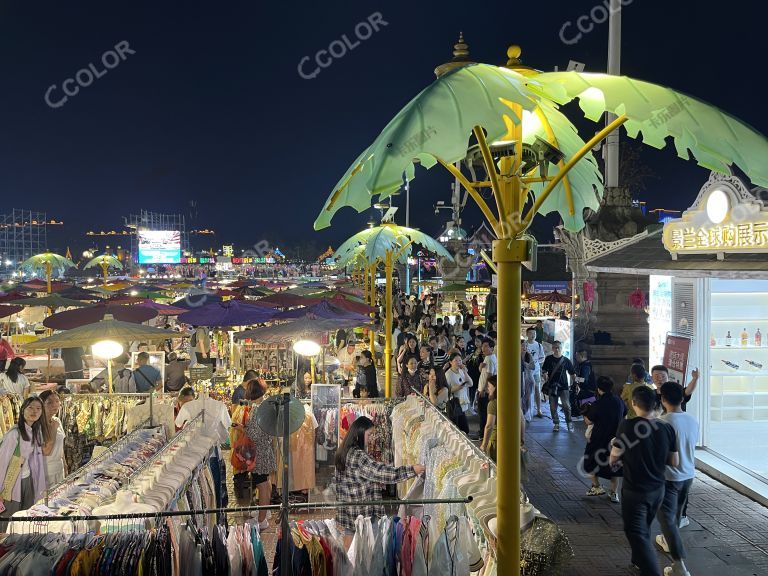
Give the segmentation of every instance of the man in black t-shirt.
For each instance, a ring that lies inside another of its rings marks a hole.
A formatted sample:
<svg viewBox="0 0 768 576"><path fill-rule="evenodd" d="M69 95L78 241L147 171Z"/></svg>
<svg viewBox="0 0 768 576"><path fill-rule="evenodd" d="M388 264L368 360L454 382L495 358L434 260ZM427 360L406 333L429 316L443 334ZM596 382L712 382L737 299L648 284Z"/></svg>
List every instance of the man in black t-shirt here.
<svg viewBox="0 0 768 576"><path fill-rule="evenodd" d="M552 345L552 354L546 357L541 369L543 382L542 389L549 397L550 411L553 422L553 430L558 433L560 424L557 408L559 399L562 405L568 431L572 432L574 428L572 422L569 392L574 371L574 367L569 358L562 355L562 343L555 340Z"/></svg>
<svg viewBox="0 0 768 576"><path fill-rule="evenodd" d="M646 386L641 386L632 391L632 405L638 417L622 420L613 443L609 461L612 467L618 465L619 461L623 464L622 513L625 533L632 550L632 564L638 567L644 576L661 576L656 555L650 540L650 527L664 497L665 475L666 465L678 466L678 459L676 433L672 427L654 417L656 395L654 390Z"/></svg>

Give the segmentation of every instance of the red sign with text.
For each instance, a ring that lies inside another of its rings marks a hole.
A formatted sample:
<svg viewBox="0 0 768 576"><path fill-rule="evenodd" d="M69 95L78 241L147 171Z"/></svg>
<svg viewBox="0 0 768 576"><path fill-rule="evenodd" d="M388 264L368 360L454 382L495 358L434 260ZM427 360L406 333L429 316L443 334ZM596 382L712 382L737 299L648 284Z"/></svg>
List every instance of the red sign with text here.
<svg viewBox="0 0 768 576"><path fill-rule="evenodd" d="M679 384L684 385L685 377L687 371L687 367L691 341L690 338L678 336L667 335L665 343L663 362L669 372L669 380L678 382Z"/></svg>

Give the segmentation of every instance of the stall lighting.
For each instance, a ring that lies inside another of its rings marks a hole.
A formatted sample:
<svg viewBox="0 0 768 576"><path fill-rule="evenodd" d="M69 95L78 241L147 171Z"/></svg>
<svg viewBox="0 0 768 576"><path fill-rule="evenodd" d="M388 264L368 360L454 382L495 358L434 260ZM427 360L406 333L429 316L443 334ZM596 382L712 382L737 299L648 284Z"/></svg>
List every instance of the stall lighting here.
<svg viewBox="0 0 768 576"><path fill-rule="evenodd" d="M120 343L110 340L103 340L92 345L92 353L96 356L110 360L117 357L123 353L123 347Z"/></svg>
<svg viewBox="0 0 768 576"><path fill-rule="evenodd" d="M315 356L319 354L321 350L320 345L313 341L309 340L299 340L294 343L293 347L293 351L298 354L302 356Z"/></svg>

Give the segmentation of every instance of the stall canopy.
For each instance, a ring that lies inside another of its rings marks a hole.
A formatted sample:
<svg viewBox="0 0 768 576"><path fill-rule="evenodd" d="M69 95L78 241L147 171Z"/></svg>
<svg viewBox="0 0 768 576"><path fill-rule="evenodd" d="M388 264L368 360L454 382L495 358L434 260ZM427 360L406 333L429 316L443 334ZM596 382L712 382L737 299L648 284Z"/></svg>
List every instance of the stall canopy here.
<svg viewBox="0 0 768 576"><path fill-rule="evenodd" d="M280 292L261 299L259 302L276 307L309 306L319 303L321 299L282 292Z"/></svg>
<svg viewBox="0 0 768 576"><path fill-rule="evenodd" d="M60 296L67 298L78 300L98 300L102 298L102 295L92 290L76 286L71 286L55 292Z"/></svg>
<svg viewBox="0 0 768 576"><path fill-rule="evenodd" d="M534 294L528 296L528 300L534 301L550 303L571 303L572 300L571 296L555 291L546 293Z"/></svg>
<svg viewBox="0 0 768 576"><path fill-rule="evenodd" d="M139 324L156 317L158 313L154 310L132 306L98 304L92 306L60 312L50 316L42 322L45 327L58 330L71 330L75 328L101 321L108 315L119 321L130 323Z"/></svg>
<svg viewBox="0 0 768 576"><path fill-rule="evenodd" d="M182 314L187 311L186 309L169 305L157 303L150 299L145 299L135 304L135 306L155 310L162 316L172 316Z"/></svg>
<svg viewBox="0 0 768 576"><path fill-rule="evenodd" d="M20 299L24 299L27 297L19 291L14 290L9 292L1 294L0 297L0 303L6 303L15 301Z"/></svg>
<svg viewBox="0 0 768 576"><path fill-rule="evenodd" d="M60 296L60 293L51 293L53 294L35 298L27 298L15 300L13 301L14 305L19 305L33 307L38 306L51 308L74 307L84 307L88 305L81 301Z"/></svg>
<svg viewBox="0 0 768 576"><path fill-rule="evenodd" d="M271 320L287 320L300 318L304 316L313 315L318 318L323 319L347 319L360 321L362 325L370 321L368 317L345 309L337 306L329 300L325 300L317 304L304 308L297 308L281 312L275 315Z"/></svg>
<svg viewBox="0 0 768 576"><path fill-rule="evenodd" d="M13 305L9 305L0 305L0 318L5 318L13 315L14 314L18 313L23 310L23 306Z"/></svg>
<svg viewBox="0 0 768 576"><path fill-rule="evenodd" d="M300 339L304 337L320 335L327 332L343 328L352 328L363 325L363 321L346 319L325 319L306 315L294 321L236 333L235 338L240 340L247 339L262 343L278 343ZM371 319L366 319L368 323Z"/></svg>
<svg viewBox="0 0 768 576"><path fill-rule="evenodd" d="M274 309L261 306L257 306L237 300L230 300L225 302L218 302L206 304L200 307L191 309L177 317L180 322L196 326L211 326L220 327L245 326L267 322L275 315Z"/></svg>
<svg viewBox="0 0 768 576"><path fill-rule="evenodd" d="M94 323L83 325L65 332L35 341L29 344L28 348L41 349L65 348L82 346L86 347L103 340L111 340L120 342L139 341L145 342L160 341L187 336L187 334L169 330L165 330L133 323L116 320L111 315L106 315L103 320Z"/></svg>
<svg viewBox="0 0 768 576"><path fill-rule="evenodd" d="M201 293L199 294L191 294L173 302L170 305L177 308L182 308L186 310L192 310L203 306L209 304L223 301L222 297L211 293Z"/></svg>

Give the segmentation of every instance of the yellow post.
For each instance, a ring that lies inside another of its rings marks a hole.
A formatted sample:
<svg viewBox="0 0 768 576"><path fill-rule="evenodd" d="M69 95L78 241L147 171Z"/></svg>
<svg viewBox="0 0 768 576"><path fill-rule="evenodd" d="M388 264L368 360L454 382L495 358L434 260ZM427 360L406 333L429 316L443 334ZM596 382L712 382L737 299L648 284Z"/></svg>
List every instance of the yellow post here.
<svg viewBox="0 0 768 576"><path fill-rule="evenodd" d="M107 286L108 270L108 264L105 260L101 262L101 265L103 273L103 286L105 287Z"/></svg>
<svg viewBox="0 0 768 576"><path fill-rule="evenodd" d="M375 307L376 290L375 279L376 263L374 262L369 269L366 265L366 273L370 275L370 285L369 302L372 307ZM375 364L376 357L375 352L375 346L376 330L373 325L369 333L370 349ZM371 318L375 319L375 312L371 312Z"/></svg>
<svg viewBox="0 0 768 576"><path fill-rule="evenodd" d="M108 378L109 384L108 389L110 394L114 393L113 386L112 367L111 362L111 358L107 358L108 367L107 365L108 371Z"/></svg>
<svg viewBox="0 0 768 576"><path fill-rule="evenodd" d="M50 294L52 293L52 286L51 282L52 276L52 265L50 261L45 261L45 267L47 282L47 293Z"/></svg>
<svg viewBox="0 0 768 576"><path fill-rule="evenodd" d="M391 395L392 361L392 298L393 255L391 250L387 250L385 257L385 276L386 280L385 291L385 321L384 325L385 339L384 357L385 361L385 397L390 399Z"/></svg>

